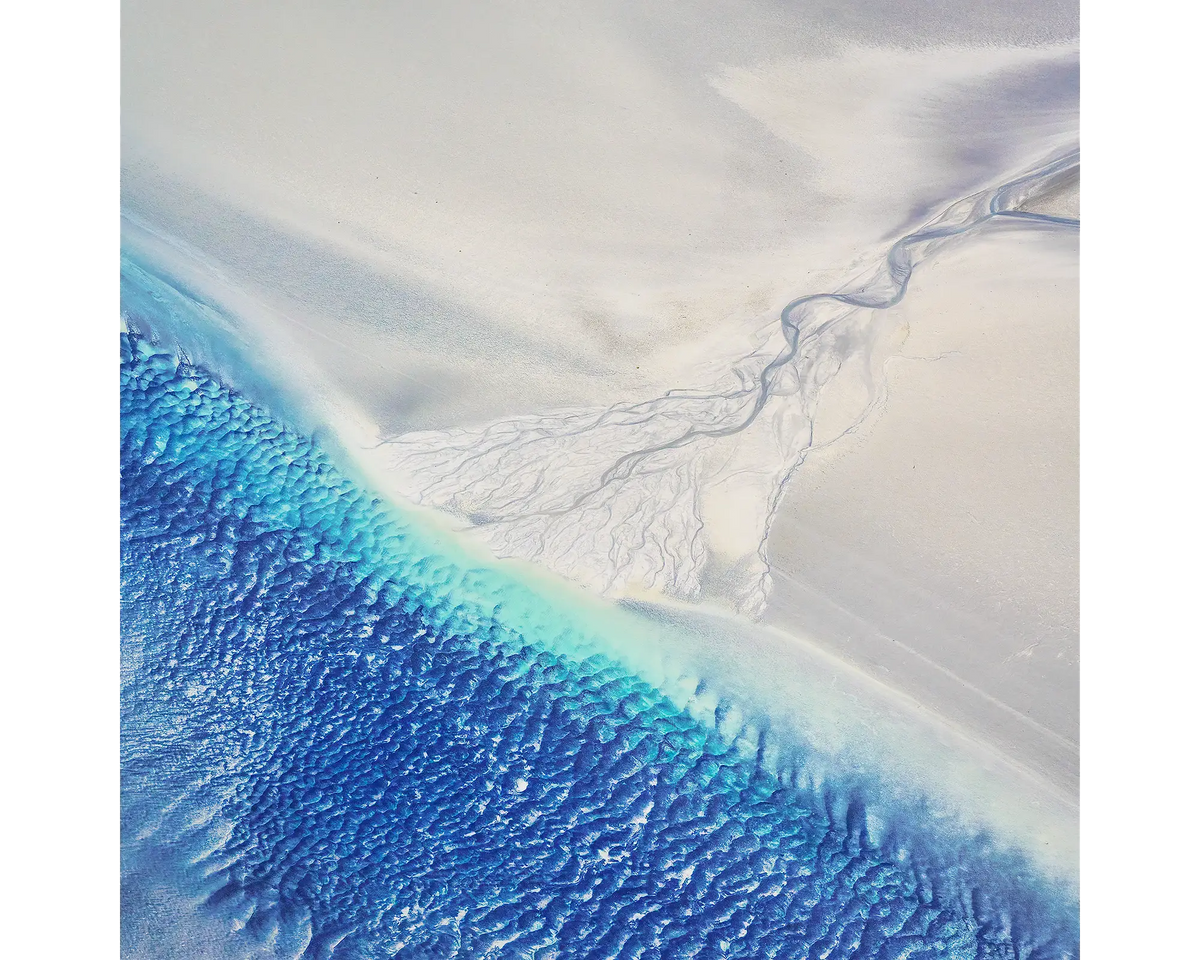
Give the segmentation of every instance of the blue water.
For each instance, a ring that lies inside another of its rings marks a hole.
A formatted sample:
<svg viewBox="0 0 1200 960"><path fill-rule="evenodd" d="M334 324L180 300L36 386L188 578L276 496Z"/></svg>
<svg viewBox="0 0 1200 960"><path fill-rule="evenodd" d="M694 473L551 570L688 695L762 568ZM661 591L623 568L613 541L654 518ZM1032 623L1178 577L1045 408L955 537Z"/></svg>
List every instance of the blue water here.
<svg viewBox="0 0 1200 960"><path fill-rule="evenodd" d="M540 606L537 589L465 559L426 527L365 493L319 447L207 373L134 335L121 335L124 924L128 951L155 957L156 945L133 942L151 903L136 893L150 881L173 890L222 937L296 957L509 958L1057 958L1078 956L1077 903L1017 857L992 849L983 837L952 837L912 819L874 837L867 816L887 799L827 783L818 790L782 778L601 653L582 658L573 635L605 629Z"/></svg>

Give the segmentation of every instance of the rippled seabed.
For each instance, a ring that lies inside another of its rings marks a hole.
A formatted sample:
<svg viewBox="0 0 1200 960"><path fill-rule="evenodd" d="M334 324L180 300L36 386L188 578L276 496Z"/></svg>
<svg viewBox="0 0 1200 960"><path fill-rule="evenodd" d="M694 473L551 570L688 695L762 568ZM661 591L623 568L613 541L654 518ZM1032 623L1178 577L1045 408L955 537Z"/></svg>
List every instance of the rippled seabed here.
<svg viewBox="0 0 1200 960"><path fill-rule="evenodd" d="M794 767L786 775L599 653L584 657L576 634L593 628L537 609L537 592L499 572L439 553L438 539L356 487L310 438L296 434L211 376L134 336L122 334L123 788L124 927L134 932L147 905L132 894L140 876L152 874L233 943L268 946L280 956L447 958L1053 958L1078 956L1077 902L977 836L938 834L911 820L868 830L878 799L827 782L814 789Z"/></svg>

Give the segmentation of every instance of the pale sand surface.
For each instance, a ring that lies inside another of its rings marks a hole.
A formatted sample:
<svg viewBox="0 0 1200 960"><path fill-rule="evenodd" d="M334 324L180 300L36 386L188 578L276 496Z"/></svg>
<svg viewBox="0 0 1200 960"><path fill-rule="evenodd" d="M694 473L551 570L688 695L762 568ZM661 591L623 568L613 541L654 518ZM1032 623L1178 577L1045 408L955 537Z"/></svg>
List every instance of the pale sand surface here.
<svg viewBox="0 0 1200 960"><path fill-rule="evenodd" d="M796 295L828 289L942 204L1041 157L1077 130L1078 62L1068 4L1057 19L1044 2L995 17L985 9L941 2L922 25L891 3L843 7L689 3L649 14L639 4L574 2L561 9L519 3L392 5L348 12L321 4L208 0L169 7L127 0L123 44L123 207L154 228L187 242L264 308L245 315L265 362L288 374L298 362L385 433L487 423L498 417L635 398L713 383L778 325L778 309Z"/></svg>
<svg viewBox="0 0 1200 960"><path fill-rule="evenodd" d="M1003 226L940 254L915 275L907 299L891 313L906 338L899 354L887 363L887 403L862 430L813 455L793 477L769 537L774 588L765 622L810 636L823 647L962 724L1071 791L1078 788L1078 363L1077 234Z"/></svg>
<svg viewBox="0 0 1200 960"><path fill-rule="evenodd" d="M1081 215L1081 193L1080 172L1078 168L1072 172L1063 176L1044 193L1021 205L1021 209L1027 212L1078 220Z"/></svg>
<svg viewBox="0 0 1200 960"><path fill-rule="evenodd" d="M639 402L676 389L727 390L737 361L780 349L779 309L795 296L831 290L878 263L890 244L953 201L1037 163L1077 137L1078 56L1072 7L939 3L936 17L902 4L808 6L689 4L649 13L636 4L387 6L350 12L314 4L204 2L173 7L130 0L123 33L124 241L231 310L238 337L268 377L286 380L349 445L406 432L476 428L516 415L562 422L562 409ZM882 362L888 400L857 433L811 455L794 475L768 543L775 578L766 621L815 641L1073 793L1077 779L1076 254L1070 238L1026 223L946 248L916 271L906 300L871 331L817 404L816 440L832 439L868 400ZM807 396L775 399L771 418L704 454L708 480L688 474L701 458L684 451L668 485L651 476L627 493L637 507L619 533L634 555L620 575L663 569L664 548L709 557L709 565L649 590L735 604L753 578L772 490L806 432ZM606 449L584 438L546 485L612 467ZM1078 210L1078 189L1067 182L1024 209L1065 217ZM581 562L608 555L605 527ZM497 504L468 505L481 517Z"/></svg>

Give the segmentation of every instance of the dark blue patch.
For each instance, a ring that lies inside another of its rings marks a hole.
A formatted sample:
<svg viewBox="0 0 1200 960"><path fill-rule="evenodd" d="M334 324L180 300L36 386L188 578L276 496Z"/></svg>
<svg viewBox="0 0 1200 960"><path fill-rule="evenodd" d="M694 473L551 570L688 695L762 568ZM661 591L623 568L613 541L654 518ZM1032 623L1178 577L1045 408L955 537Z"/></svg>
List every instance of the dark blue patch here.
<svg viewBox="0 0 1200 960"><path fill-rule="evenodd" d="M525 958L1057 958L1078 956L1077 907L1039 881L1022 861L995 853L978 837L946 849L921 841L920 826L873 844L867 832L867 798L786 785L644 683L601 656L573 661L552 638L502 625L490 612L505 599L500 581L431 553L428 541L346 479L316 447L210 377L133 337L122 336L123 782L126 851L149 849L186 895L204 891L207 912L285 955L312 957Z"/></svg>

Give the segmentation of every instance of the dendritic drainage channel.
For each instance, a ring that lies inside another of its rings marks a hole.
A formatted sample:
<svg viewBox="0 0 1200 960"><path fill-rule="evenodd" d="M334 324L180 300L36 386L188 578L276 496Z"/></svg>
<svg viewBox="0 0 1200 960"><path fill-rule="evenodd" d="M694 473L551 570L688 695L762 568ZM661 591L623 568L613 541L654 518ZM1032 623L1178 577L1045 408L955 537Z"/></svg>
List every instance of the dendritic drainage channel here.
<svg viewBox="0 0 1200 960"><path fill-rule="evenodd" d="M481 427L411 433L385 440L375 456L388 475L391 490L412 501L444 510L470 523L498 556L535 561L605 596L656 593L683 600L702 599L716 553L724 552L721 598L754 619L764 613L771 586L766 540L785 485L814 447L814 422L822 392L840 372L864 383L859 411L844 418L840 436L858 429L884 397L879 343L888 330L887 310L903 301L915 268L948 244L1002 220L1034 229L1078 230L1078 220L1023 211L1020 207L1080 166L1076 149L1010 181L951 204L928 223L892 243L876 269L833 292L800 296L783 308L776 332L736 364L723 382L707 388L671 390L662 396L598 409L574 409L501 420ZM748 535L737 543L714 545L711 534L713 515L732 508L723 498L728 489L737 489L738 524Z"/></svg>

